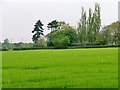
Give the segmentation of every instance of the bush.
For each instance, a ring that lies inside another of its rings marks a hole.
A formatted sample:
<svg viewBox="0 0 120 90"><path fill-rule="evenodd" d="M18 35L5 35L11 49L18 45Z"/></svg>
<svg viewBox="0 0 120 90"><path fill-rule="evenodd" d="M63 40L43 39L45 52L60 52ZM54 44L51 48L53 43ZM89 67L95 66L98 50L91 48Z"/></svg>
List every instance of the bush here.
<svg viewBox="0 0 120 90"><path fill-rule="evenodd" d="M59 37L53 39L53 44L55 48L67 48L67 47L70 43L70 41L68 37L66 35L65 37L63 36Z"/></svg>
<svg viewBox="0 0 120 90"><path fill-rule="evenodd" d="M50 46L55 46L55 48L66 48L66 45L70 45L68 44L72 43L76 41L76 33L75 29L74 29L70 27L66 27L68 28L61 29L57 31L49 33L47 36L47 45ZM59 44L61 45L56 45L56 43ZM67 43L62 43L65 42ZM65 45L64 47L62 46Z"/></svg>
<svg viewBox="0 0 120 90"><path fill-rule="evenodd" d="M38 41L38 46L42 47L46 47L47 45L47 44L44 38L40 38Z"/></svg>
<svg viewBox="0 0 120 90"><path fill-rule="evenodd" d="M68 47L70 49L75 49L88 48L113 48L117 47L115 48L120 47L120 45L86 45L88 46L78 45L79 46L75 45L77 46L73 45Z"/></svg>

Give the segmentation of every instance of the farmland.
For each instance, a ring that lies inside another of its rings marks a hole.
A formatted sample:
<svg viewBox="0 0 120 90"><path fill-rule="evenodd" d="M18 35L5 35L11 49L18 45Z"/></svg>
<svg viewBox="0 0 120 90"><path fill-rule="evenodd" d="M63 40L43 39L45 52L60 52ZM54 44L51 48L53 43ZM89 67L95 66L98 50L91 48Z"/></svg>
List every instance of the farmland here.
<svg viewBox="0 0 120 90"><path fill-rule="evenodd" d="M93 48L95 49L71 49L51 50L36 50L16 51L3 51L2 54L2 87L5 88L28 88L26 87L33 88L82 88L117 88L118 86L118 49L116 48L97 48L99 49Z"/></svg>

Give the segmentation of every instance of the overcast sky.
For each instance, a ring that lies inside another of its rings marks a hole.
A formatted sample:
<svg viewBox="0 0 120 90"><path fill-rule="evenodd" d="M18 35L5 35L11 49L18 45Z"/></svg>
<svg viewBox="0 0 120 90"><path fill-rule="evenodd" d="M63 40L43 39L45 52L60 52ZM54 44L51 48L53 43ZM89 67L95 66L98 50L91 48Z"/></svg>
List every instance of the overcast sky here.
<svg viewBox="0 0 120 90"><path fill-rule="evenodd" d="M32 31L37 20L40 19L44 25L44 34L48 33L49 32L46 27L46 26L50 21L55 20L55 19L59 21L60 20L65 21L71 25L73 26L77 26L77 22L79 21L81 12L81 7L83 6L87 12L90 6L94 11L94 6L95 2L96 2L100 3L101 9L101 14L102 26L107 25L113 22L118 20L118 0L96 0L89 0L89 2L86 0L47 0L2 0L0 4L0 35L0 40L1 40L3 41L5 38L12 39L12 42L19 42L23 40L25 42L32 42L32 36L31 31ZM2 35L2 39L1 39L1 35Z"/></svg>

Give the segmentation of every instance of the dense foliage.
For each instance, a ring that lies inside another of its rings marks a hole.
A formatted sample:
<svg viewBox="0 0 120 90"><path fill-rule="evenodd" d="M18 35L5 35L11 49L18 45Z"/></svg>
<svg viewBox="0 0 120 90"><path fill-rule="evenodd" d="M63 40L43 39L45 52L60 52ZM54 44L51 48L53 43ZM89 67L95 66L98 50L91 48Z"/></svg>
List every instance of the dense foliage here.
<svg viewBox="0 0 120 90"><path fill-rule="evenodd" d="M63 29L61 29L57 31L53 32L51 32L51 33L47 35L47 42L49 46L55 46L57 48L67 48L65 47L69 45L69 44L74 42L76 38L76 32L73 28L69 27Z"/></svg>
<svg viewBox="0 0 120 90"><path fill-rule="evenodd" d="M76 27L74 28L64 21L60 21L54 20L50 21L47 25L48 30L50 30L52 31L45 36L44 37L43 30L43 23L39 20L36 22L34 26L35 26L34 30L32 31L33 35L32 39L33 41L33 43L25 43L21 42L15 43L10 42L8 39L5 39L3 43L0 43L0 45L2 45L2 49L5 50L20 49L33 48L51 48L51 46L55 48L66 48L69 46L75 46L74 49L77 45L77 49L79 47L98 47L115 46L119 46L120 42L120 32L119 27L120 29L120 23L119 21L111 23L110 25L102 26L101 25L101 9L99 4L97 3L95 3L95 7L93 11L90 7L87 16L87 12L84 8L83 6L81 9L81 16L77 26L77 29ZM96 46L97 45L99 46Z"/></svg>
<svg viewBox="0 0 120 90"><path fill-rule="evenodd" d="M96 3L95 5L95 9L93 13L91 8L89 8L89 14L87 19L87 13L84 8L83 6L82 8L81 17L79 22L78 23L77 31L78 33L78 43L85 44L90 43L88 44L93 44L98 43L98 37L101 25L100 11L100 7L99 4Z"/></svg>
<svg viewBox="0 0 120 90"><path fill-rule="evenodd" d="M42 26L44 25L42 23L39 19L35 25L34 24L35 27L33 31L31 32L34 33L33 38L32 37L33 42L37 44L39 39L41 35L45 35L43 34L43 30L44 30Z"/></svg>
<svg viewBox="0 0 120 90"><path fill-rule="evenodd" d="M118 21L116 22L114 22L109 25L102 27L104 28L100 31L99 36L100 34L100 41L105 44L108 45L109 44L114 45L119 44L120 38L120 29L119 31L120 22Z"/></svg>

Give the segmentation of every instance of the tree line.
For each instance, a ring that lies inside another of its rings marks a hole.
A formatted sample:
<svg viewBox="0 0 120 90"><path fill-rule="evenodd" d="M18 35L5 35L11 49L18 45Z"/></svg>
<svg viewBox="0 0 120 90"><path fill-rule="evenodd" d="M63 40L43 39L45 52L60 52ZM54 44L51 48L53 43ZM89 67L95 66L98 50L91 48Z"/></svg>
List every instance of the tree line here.
<svg viewBox="0 0 120 90"><path fill-rule="evenodd" d="M78 37L78 39L80 43L85 44L95 44L99 42L98 39L98 35L100 30L101 24L100 9L100 8L99 4L95 3L95 9L93 13L91 8L89 8L89 14L87 18L87 14L83 6L82 8L81 17L78 23L77 31L79 39Z"/></svg>
<svg viewBox="0 0 120 90"><path fill-rule="evenodd" d="M81 16L78 23L77 28L74 28L64 21L60 21L54 20L50 22L47 24L48 30L51 30L51 32L45 36L47 39L46 43L47 43L48 46L54 46L58 48L60 48L72 45L79 45L83 46L90 45L117 45L118 43L119 34L118 33L118 27L119 23L118 21L106 26L102 27L101 24L101 9L99 4L97 3L95 3L95 7L93 11L90 7L87 15L87 11L86 11L83 6L81 9ZM41 30L43 30L42 27L43 25L41 21L37 21L36 25L38 22L41 23L39 27L41 27ZM43 33L40 34L43 35ZM40 31L39 29L38 31ZM39 40L38 41L39 43Z"/></svg>
<svg viewBox="0 0 120 90"><path fill-rule="evenodd" d="M46 47L51 46L55 48L66 48L70 46L87 46L104 45L118 45L119 43L120 36L120 32L118 28L120 26L120 22L118 21L114 22L109 25L107 25L103 27L101 25L101 9L99 4L97 3L95 3L95 6L93 11L90 7L87 14L87 12L84 8L83 6L81 9L81 16L78 22L77 27L78 28L75 28L64 21L60 21L54 20L48 23L47 26L48 30L51 30L51 32L46 35L44 35L44 27L43 29L44 24L39 20L35 23L34 28L32 31L33 37L32 36L33 44L29 43L29 45L27 45L23 43L18 43L18 46L22 45L22 47L25 46L29 46L29 48L36 47ZM6 41L3 42L3 47L7 47L5 46ZM8 39L7 41L7 45L9 45L8 43ZM17 44L12 45L15 46L17 46Z"/></svg>

